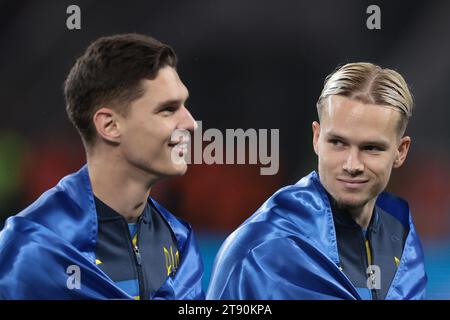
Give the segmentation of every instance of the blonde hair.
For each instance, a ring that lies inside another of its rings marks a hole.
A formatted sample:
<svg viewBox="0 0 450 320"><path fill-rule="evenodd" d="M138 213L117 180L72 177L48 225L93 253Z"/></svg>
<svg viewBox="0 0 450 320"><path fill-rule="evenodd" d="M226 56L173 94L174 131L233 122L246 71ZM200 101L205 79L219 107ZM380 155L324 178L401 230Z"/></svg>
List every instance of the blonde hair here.
<svg viewBox="0 0 450 320"><path fill-rule="evenodd" d="M323 89L317 103L318 114L320 120L323 102L328 96L335 95L343 96L360 101L366 104L373 104L391 107L401 112L402 116L399 125L399 130L403 135L409 119L412 115L413 103L413 99L406 82L402 76L396 71L378 66L374 64L365 62L359 63L349 63L339 68L329 75L325 80Z"/></svg>

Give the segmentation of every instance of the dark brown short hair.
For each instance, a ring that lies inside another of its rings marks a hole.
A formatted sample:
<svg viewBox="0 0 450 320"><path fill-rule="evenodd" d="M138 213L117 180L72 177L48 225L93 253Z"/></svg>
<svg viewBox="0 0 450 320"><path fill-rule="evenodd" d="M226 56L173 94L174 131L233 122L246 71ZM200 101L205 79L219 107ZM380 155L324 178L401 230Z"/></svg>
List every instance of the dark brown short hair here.
<svg viewBox="0 0 450 320"><path fill-rule="evenodd" d="M64 92L68 117L80 133L84 143L89 145L95 140L96 132L93 122L93 115L101 106L106 104L110 107L114 108L123 115L127 114L130 103L141 97L144 93L142 86L142 79L153 80L161 68L167 66L176 67L177 59L175 52L171 47L151 37L138 34L122 34L97 39L89 46L83 55L79 57L67 76L64 85Z"/></svg>

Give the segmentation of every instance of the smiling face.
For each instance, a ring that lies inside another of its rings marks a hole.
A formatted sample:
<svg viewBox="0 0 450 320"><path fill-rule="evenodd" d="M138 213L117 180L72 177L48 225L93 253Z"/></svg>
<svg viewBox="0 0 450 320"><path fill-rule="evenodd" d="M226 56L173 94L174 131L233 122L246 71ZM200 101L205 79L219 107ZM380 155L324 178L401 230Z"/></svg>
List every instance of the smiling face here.
<svg viewBox="0 0 450 320"><path fill-rule="evenodd" d="M186 162L173 162L172 157L172 152L182 155L186 153L186 140L181 143L172 139L173 132L179 129L193 131L196 126L195 120L186 108L185 103L188 97L188 90L181 81L175 69L169 66L160 69L155 79L151 80L143 80L144 95L132 103L126 116L115 113L117 130L120 134L118 140L121 156L129 166L139 169L156 177L163 177L185 174L187 167Z"/></svg>
<svg viewBox="0 0 450 320"><path fill-rule="evenodd" d="M318 168L321 183L334 199L340 207L351 209L361 209L368 205L373 205L377 196L387 187L393 166L397 168L402 165L406 157L411 140L409 136L400 137L399 124L401 113L393 108L379 105L367 104L338 95L330 95L323 103L321 118L321 123L313 122L313 145L319 161Z"/></svg>

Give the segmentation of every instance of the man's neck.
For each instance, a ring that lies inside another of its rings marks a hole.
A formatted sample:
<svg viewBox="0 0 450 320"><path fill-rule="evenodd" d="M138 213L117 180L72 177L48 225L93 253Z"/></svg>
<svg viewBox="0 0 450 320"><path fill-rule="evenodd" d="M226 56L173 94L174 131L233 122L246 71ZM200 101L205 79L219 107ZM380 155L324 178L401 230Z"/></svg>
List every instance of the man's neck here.
<svg viewBox="0 0 450 320"><path fill-rule="evenodd" d="M130 168L129 164L123 163L118 156L116 159L110 154L107 159L96 153L96 156L87 156L88 171L94 195L125 218L129 222L136 222L143 211L145 207L151 187L156 180L150 178L140 170L135 168Z"/></svg>
<svg viewBox="0 0 450 320"><path fill-rule="evenodd" d="M327 193L333 212L336 210L342 211L344 214L349 215L351 219L363 229L366 230L370 223L374 209L375 205L376 199L369 201L365 206L357 208L341 207L336 201L331 195L332 194Z"/></svg>
<svg viewBox="0 0 450 320"><path fill-rule="evenodd" d="M346 208L346 210L350 215L355 222L364 230L367 230L371 220L374 208L375 202L375 200L372 200L369 202L364 206L360 208Z"/></svg>

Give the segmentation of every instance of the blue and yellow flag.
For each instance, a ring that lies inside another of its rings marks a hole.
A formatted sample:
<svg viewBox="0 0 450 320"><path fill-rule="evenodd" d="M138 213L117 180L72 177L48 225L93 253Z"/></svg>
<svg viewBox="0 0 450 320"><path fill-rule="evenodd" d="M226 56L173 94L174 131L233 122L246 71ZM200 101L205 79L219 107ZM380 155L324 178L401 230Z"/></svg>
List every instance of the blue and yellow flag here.
<svg viewBox="0 0 450 320"><path fill-rule="evenodd" d="M97 234L97 217L93 195L86 165L77 172L65 177L53 188L44 193L40 198L19 214L8 219L4 228L0 233L0 298L5 299L133 299L121 289L96 265L102 262L96 260L95 253ZM151 198L149 199L167 222L175 235L180 253L180 263L174 276L169 278L154 295L152 299L204 299L204 294L201 285L203 270L202 262L193 233L189 225L176 218Z"/></svg>
<svg viewBox="0 0 450 320"><path fill-rule="evenodd" d="M321 184L316 172L313 172L294 185L286 187L278 191L264 203L260 209L229 236L222 246L216 258L207 295L207 299L329 299L362 299L356 288L339 268L339 257L331 207L325 190ZM425 294L426 278L423 251L406 202L387 193L382 193L377 200L377 206L398 219L409 230L402 256L399 260L398 268L385 299L422 299Z"/></svg>

